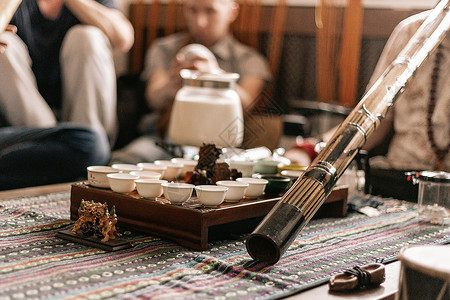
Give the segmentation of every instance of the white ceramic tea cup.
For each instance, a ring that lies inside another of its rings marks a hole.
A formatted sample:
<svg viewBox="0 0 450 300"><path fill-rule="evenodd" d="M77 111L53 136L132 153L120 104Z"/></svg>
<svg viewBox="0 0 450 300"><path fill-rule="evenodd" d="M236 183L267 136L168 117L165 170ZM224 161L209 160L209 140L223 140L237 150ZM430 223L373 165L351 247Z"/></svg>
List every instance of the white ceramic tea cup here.
<svg viewBox="0 0 450 300"><path fill-rule="evenodd" d="M139 177L139 179L150 179L157 180L161 178L161 173L149 171L131 171L130 174Z"/></svg>
<svg viewBox="0 0 450 300"><path fill-rule="evenodd" d="M240 182L232 180L224 180L216 182L216 185L221 186L227 187L229 189L228 190L225 195L225 202L238 202L242 199L244 198L245 192L247 188L249 185L248 183Z"/></svg>
<svg viewBox="0 0 450 300"><path fill-rule="evenodd" d="M116 169L115 169L110 166L89 166L87 167L88 181L89 185L96 187L105 188L110 188L109 182L107 176L107 174L109 174L121 172Z"/></svg>
<svg viewBox="0 0 450 300"><path fill-rule="evenodd" d="M264 194L264 191L266 186L269 180L257 178L251 178L243 177L241 178L237 178L236 181L241 182L248 183L249 185L246 190L245 193L245 197L250 199L254 199Z"/></svg>
<svg viewBox="0 0 450 300"><path fill-rule="evenodd" d="M251 177L254 172L254 167L255 169L256 162L252 161L231 161L230 160L229 165L231 169L236 169L237 171L242 173L242 177Z"/></svg>
<svg viewBox="0 0 450 300"><path fill-rule="evenodd" d="M112 167L113 168L117 170L121 171L124 173L129 173L132 171L142 171L142 168L136 165L132 164L113 164Z"/></svg>
<svg viewBox="0 0 450 300"><path fill-rule="evenodd" d="M158 165L166 166L167 169L165 171L163 177L162 175L162 179L172 181L170 180L175 180L180 176L181 172L181 171L184 166L182 163L175 163L169 160L157 160L154 162L157 166Z"/></svg>
<svg viewBox="0 0 450 300"><path fill-rule="evenodd" d="M227 187L214 185L200 185L195 187L196 192L199 202L208 208L214 208L221 204L224 200L226 192L227 194L228 189Z"/></svg>
<svg viewBox="0 0 450 300"><path fill-rule="evenodd" d="M146 171L157 172L161 174L161 177L163 177L166 169L167 169L167 167L163 165L158 165L154 163L146 162L140 162L142 163L138 163L137 166L142 168L143 171Z"/></svg>
<svg viewBox="0 0 450 300"><path fill-rule="evenodd" d="M163 189L161 185L168 182L165 180L143 179L137 179L133 181L135 181L138 194L147 199L152 199L158 197L160 197L163 193Z"/></svg>
<svg viewBox="0 0 450 300"><path fill-rule="evenodd" d="M171 202L171 204L178 205L182 205L185 201L189 200L192 194L192 192L195 186L193 184L181 183L168 182L166 183L161 184L165 198Z"/></svg>
<svg viewBox="0 0 450 300"><path fill-rule="evenodd" d="M195 166L196 167L198 162L196 160L184 158L173 158L172 157L171 162L176 163L183 164L183 168L181 169L179 177L182 178L184 178L187 172L191 172L195 170Z"/></svg>
<svg viewBox="0 0 450 300"><path fill-rule="evenodd" d="M132 175L128 173L113 173L107 175L111 190L112 190L118 193L127 193L132 192L135 188L135 184L134 180L138 179L140 177Z"/></svg>
<svg viewBox="0 0 450 300"><path fill-rule="evenodd" d="M265 159L257 161L254 170L255 173L266 174L276 174L278 171L278 166L279 162L277 161L266 159Z"/></svg>

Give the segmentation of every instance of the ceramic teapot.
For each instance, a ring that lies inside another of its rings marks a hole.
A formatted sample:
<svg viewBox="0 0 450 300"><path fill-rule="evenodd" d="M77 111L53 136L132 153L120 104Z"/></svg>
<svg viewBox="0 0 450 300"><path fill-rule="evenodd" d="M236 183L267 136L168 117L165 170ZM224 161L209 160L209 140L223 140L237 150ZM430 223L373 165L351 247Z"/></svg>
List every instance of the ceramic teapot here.
<svg viewBox="0 0 450 300"><path fill-rule="evenodd" d="M197 71L184 69L179 73L183 79L183 86L176 94L171 114L168 132L171 142L181 145L201 146L204 143L212 143L219 147L236 147L240 146L243 140L243 134L244 128L242 107L240 99L234 88L239 75L235 73L204 73Z"/></svg>

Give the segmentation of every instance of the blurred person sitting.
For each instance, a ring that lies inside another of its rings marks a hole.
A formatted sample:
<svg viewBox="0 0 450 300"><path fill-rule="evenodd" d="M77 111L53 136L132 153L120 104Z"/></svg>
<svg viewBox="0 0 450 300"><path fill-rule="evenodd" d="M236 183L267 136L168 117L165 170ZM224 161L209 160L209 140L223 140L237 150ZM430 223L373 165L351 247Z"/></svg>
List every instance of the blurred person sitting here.
<svg viewBox="0 0 450 300"><path fill-rule="evenodd" d="M17 34L3 33L1 39L8 43L8 50L0 55L0 124L8 126L43 127L53 127L59 122L71 122L91 127L97 131L107 133L112 144L115 138L117 128L116 103L116 77L112 50L127 51L132 47L134 38L132 25L116 7L115 0L23 0L11 20L11 24L16 25L18 29Z"/></svg>
<svg viewBox="0 0 450 300"><path fill-rule="evenodd" d="M239 5L234 0L184 0L184 14L188 31L174 34L157 40L153 43L147 52L144 70L141 75L143 80L147 82L145 94L148 106L154 112L147 117L142 126L145 134L120 150L113 152L112 161L135 163L141 161L151 161L170 158L172 154L158 145L159 141L165 139L170 116L172 103L178 90L182 87L182 79L180 75L180 69L191 69L209 73L226 72L238 73L240 77L236 86L236 90L240 97L244 113L248 115L256 105L264 89L273 79L266 59L255 50L241 43L234 38L230 30L231 23L237 18L239 11ZM212 59L209 55L197 55L187 59L179 52L183 47L193 43L204 45L213 55ZM269 139L276 140L282 129L282 123L277 124L266 124L264 136Z"/></svg>
<svg viewBox="0 0 450 300"><path fill-rule="evenodd" d="M397 100L393 108L372 137L365 146L369 151L386 141L390 134L393 133L386 156L374 157L371 162L371 166L386 169L409 170L439 170L450 171L450 158L448 154L450 146L450 36L447 34L444 40L417 71L402 95ZM394 60L423 22L428 15L428 11L411 16L403 21L395 28L388 41L376 67L369 85L371 85Z"/></svg>
<svg viewBox="0 0 450 300"><path fill-rule="evenodd" d="M86 177L86 166L106 164L109 159L110 149L106 135L86 127L60 123L52 127L47 128L29 127L0 127L0 190L4 190L73 181L81 179ZM6 43L0 41L0 54L9 51ZM16 31L15 27L10 26L6 29L12 32Z"/></svg>

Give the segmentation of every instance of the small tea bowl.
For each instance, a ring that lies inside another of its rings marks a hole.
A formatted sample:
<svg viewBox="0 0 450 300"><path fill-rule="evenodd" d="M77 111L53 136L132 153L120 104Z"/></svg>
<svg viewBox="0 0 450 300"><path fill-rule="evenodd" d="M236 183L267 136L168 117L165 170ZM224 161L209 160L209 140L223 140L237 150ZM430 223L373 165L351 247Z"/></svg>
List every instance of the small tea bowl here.
<svg viewBox="0 0 450 300"><path fill-rule="evenodd" d="M118 173L119 171L109 166L88 166L87 169L88 177L88 181L89 185L96 187L105 188L110 188L109 182L107 176L107 174Z"/></svg>
<svg viewBox="0 0 450 300"><path fill-rule="evenodd" d="M288 177L294 182L300 177L304 174L304 171L294 170L284 170L279 173L283 176Z"/></svg>
<svg viewBox="0 0 450 300"><path fill-rule="evenodd" d="M168 182L166 183L162 183L161 185L163 189L164 197L172 203L170 204L178 205L182 205L185 201L189 200L192 194L192 192L195 186L193 184Z"/></svg>
<svg viewBox="0 0 450 300"><path fill-rule="evenodd" d="M113 173L107 175L111 190L118 193L127 193L132 192L135 188L135 184L134 180L138 179L140 177L132 175L128 173Z"/></svg>
<svg viewBox="0 0 450 300"><path fill-rule="evenodd" d="M245 192L249 184L247 183L230 180L224 180L216 182L216 185L221 186L227 187L229 189L228 190L225 195L225 202L238 202L242 199L244 198Z"/></svg>
<svg viewBox="0 0 450 300"><path fill-rule="evenodd" d="M162 179L169 180L173 180L177 179L180 175L181 171L184 166L182 163L175 163L169 160L156 160L154 163L157 165L161 165L166 167L166 169L163 176L162 175Z"/></svg>
<svg viewBox="0 0 450 300"><path fill-rule="evenodd" d="M195 187L195 188L199 202L208 208L214 208L221 204L224 200L226 192L227 194L228 189L227 187L214 185L199 185Z"/></svg>
<svg viewBox="0 0 450 300"><path fill-rule="evenodd" d="M249 184L245 192L245 197L251 199L255 199L264 194L264 191L266 186L268 182L268 180L260 178L255 178L243 177L241 178L237 178L236 181L245 183Z"/></svg>
<svg viewBox="0 0 450 300"><path fill-rule="evenodd" d="M231 169L235 169L239 172L241 172L243 177L251 177L254 172L254 167L255 169L256 162L252 161L231 161L229 164Z"/></svg>
<svg viewBox="0 0 450 300"><path fill-rule="evenodd" d="M124 173L129 173L132 171L142 171L142 168L136 165L132 164L113 164L112 167L113 168Z"/></svg>
<svg viewBox="0 0 450 300"><path fill-rule="evenodd" d="M256 163L254 171L255 173L266 174L276 174L278 171L278 166L279 162L274 160L260 160Z"/></svg>
<svg viewBox="0 0 450 300"><path fill-rule="evenodd" d="M161 178L161 174L157 172L147 171L131 171L130 174L139 177L139 179L150 179L157 180Z"/></svg>
<svg viewBox="0 0 450 300"><path fill-rule="evenodd" d="M136 188L138 194L147 199L152 199L158 197L160 197L163 193L163 189L161 185L168 182L165 180L143 179L137 179L135 180Z"/></svg>
<svg viewBox="0 0 450 300"><path fill-rule="evenodd" d="M269 196L277 196L284 192L290 187L291 183L291 179L288 177L277 175L264 175L260 178L268 180L268 182L265 189L265 193Z"/></svg>
<svg viewBox="0 0 450 300"><path fill-rule="evenodd" d="M196 166L198 162L196 160L184 158L173 158L172 157L171 162L181 164L179 163L183 164L183 167L180 172L180 178L184 178L187 172L192 171L194 171Z"/></svg>
<svg viewBox="0 0 450 300"><path fill-rule="evenodd" d="M164 176L165 171L167 168L166 166L162 165L158 165L154 163L149 163L141 162L143 163L138 163L137 166L142 168L143 171L147 171L156 172L161 174L161 177Z"/></svg>

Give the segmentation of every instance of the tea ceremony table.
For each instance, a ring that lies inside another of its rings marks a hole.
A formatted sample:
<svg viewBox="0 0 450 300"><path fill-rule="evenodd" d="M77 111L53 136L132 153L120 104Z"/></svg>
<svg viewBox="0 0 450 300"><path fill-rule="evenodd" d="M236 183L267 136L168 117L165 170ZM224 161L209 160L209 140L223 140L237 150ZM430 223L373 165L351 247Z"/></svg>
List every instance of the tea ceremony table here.
<svg viewBox="0 0 450 300"><path fill-rule="evenodd" d="M0 192L0 299L203 299L394 299L398 289L400 264L396 259L401 248L408 245L450 243L450 223L439 226L417 222L417 210L413 204L385 198L378 217L370 217L350 211L345 218L314 219L310 221L277 264L271 265L253 261L246 251L245 244L246 235L237 236L232 239L211 241L206 251L198 251L183 247L170 240L130 230L122 231L121 238L130 241L132 248L110 252L56 237L58 231L72 228L74 222L70 220L70 195L71 183ZM326 284L331 276L357 265L372 263L376 261L386 263L386 281L378 287L344 293L330 292ZM388 210L399 203L405 210Z"/></svg>

